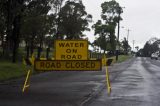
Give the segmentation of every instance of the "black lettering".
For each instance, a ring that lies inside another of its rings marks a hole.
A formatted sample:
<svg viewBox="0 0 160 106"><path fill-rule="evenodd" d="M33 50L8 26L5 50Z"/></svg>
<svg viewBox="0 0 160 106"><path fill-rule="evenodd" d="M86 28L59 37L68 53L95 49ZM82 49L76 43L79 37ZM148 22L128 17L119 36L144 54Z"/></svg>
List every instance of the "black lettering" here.
<svg viewBox="0 0 160 106"><path fill-rule="evenodd" d="M58 68L62 67L61 66L61 65L58 61L56 64L57 69Z"/></svg>
<svg viewBox="0 0 160 106"><path fill-rule="evenodd" d="M69 62L66 62L65 66L66 68L70 68L70 66Z"/></svg>
<svg viewBox="0 0 160 106"><path fill-rule="evenodd" d="M44 64L45 66L44 62L40 62L40 67L44 68Z"/></svg>
<svg viewBox="0 0 160 106"><path fill-rule="evenodd" d="M59 47L84 47L84 43L59 43Z"/></svg>
<svg viewBox="0 0 160 106"><path fill-rule="evenodd" d="M64 47L65 45L65 43L59 43L59 47Z"/></svg>
<svg viewBox="0 0 160 106"><path fill-rule="evenodd" d="M70 47L69 43L66 43L65 47Z"/></svg>
<svg viewBox="0 0 160 106"><path fill-rule="evenodd" d="M76 68L80 68L81 66L79 62L76 62L75 66Z"/></svg>
<svg viewBox="0 0 160 106"><path fill-rule="evenodd" d="M55 68L56 67L54 62L52 62L50 67L54 67Z"/></svg>
<svg viewBox="0 0 160 106"><path fill-rule="evenodd" d="M79 47L79 44L77 43L75 43L75 47Z"/></svg>
<svg viewBox="0 0 160 106"><path fill-rule="evenodd" d="M77 49L73 49L72 51L73 53L77 53Z"/></svg>
<svg viewBox="0 0 160 106"><path fill-rule="evenodd" d="M70 64L70 68L75 68L74 65L75 67L74 63L71 62Z"/></svg>
<svg viewBox="0 0 160 106"><path fill-rule="evenodd" d="M74 55L73 54L72 59L76 59L76 55Z"/></svg>
<svg viewBox="0 0 160 106"><path fill-rule="evenodd" d="M85 66L84 62L81 62L81 68L85 68Z"/></svg>
<svg viewBox="0 0 160 106"><path fill-rule="evenodd" d="M46 68L50 68L50 63L48 62L46 62L46 66L45 64Z"/></svg>
<svg viewBox="0 0 160 106"><path fill-rule="evenodd" d="M80 43L80 47L84 47L84 43Z"/></svg>
<svg viewBox="0 0 160 106"><path fill-rule="evenodd" d="M90 68L90 62L86 62L86 68Z"/></svg>
<svg viewBox="0 0 160 106"><path fill-rule="evenodd" d="M80 55L78 55L78 59L81 59L83 57Z"/></svg>
<svg viewBox="0 0 160 106"><path fill-rule="evenodd" d="M71 49L67 49L66 51L67 53L71 53Z"/></svg>
<svg viewBox="0 0 160 106"><path fill-rule="evenodd" d="M71 59L71 55L67 55L66 57L67 59Z"/></svg>
<svg viewBox="0 0 160 106"><path fill-rule="evenodd" d="M70 46L73 47L73 44L75 43L70 43Z"/></svg>
<svg viewBox="0 0 160 106"><path fill-rule="evenodd" d="M91 68L95 68L95 63L93 62L91 62Z"/></svg>
<svg viewBox="0 0 160 106"><path fill-rule="evenodd" d="M61 59L65 59L65 55L61 55Z"/></svg>

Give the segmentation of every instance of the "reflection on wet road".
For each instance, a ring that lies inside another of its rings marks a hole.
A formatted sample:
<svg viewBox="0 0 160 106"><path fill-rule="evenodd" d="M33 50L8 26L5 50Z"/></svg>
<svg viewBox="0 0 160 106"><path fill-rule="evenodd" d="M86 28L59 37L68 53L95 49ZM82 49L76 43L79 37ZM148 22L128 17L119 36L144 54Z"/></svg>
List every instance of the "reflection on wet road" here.
<svg viewBox="0 0 160 106"><path fill-rule="evenodd" d="M142 58L132 58L126 61L109 67L110 78L111 80L112 91L111 95L108 96L106 84L105 69L103 66L103 71L93 72L52 72L48 72L35 75L31 77L31 85L28 91L23 94L21 90L23 84L24 78L17 79L5 82L0 82L0 106L160 106L160 61L154 60L149 59L151 58Z"/></svg>
<svg viewBox="0 0 160 106"><path fill-rule="evenodd" d="M114 78L116 79L112 79L112 92L110 96L107 94L106 89L102 89L104 90L87 104L87 106L160 106L160 61L152 60L149 58L142 58L138 57L140 58L134 58L131 63L122 63L121 65L117 66L117 69L110 69L110 72L117 70L121 71L118 76ZM125 68L121 68L124 67L127 65L127 67Z"/></svg>

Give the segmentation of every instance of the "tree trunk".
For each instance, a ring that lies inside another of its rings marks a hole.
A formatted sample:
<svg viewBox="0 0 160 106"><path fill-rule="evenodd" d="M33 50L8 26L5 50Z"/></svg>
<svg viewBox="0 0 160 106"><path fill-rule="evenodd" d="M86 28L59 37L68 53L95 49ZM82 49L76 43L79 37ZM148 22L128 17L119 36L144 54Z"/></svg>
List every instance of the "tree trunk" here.
<svg viewBox="0 0 160 106"><path fill-rule="evenodd" d="M6 33L7 37L6 35L6 39L5 52L4 50L5 57L9 58L7 57L9 57L10 50L12 50L12 45L11 47L12 43L11 37L12 35L12 22L13 18L12 7L12 3L13 1L12 0L8 0L7 5L7 26Z"/></svg>
<svg viewBox="0 0 160 106"><path fill-rule="evenodd" d="M19 40L20 36L19 38L20 33L20 29L21 17L21 13L23 12L23 8L19 6L22 6L23 5L23 1L25 0L19 0L15 1L15 0L13 2L13 9L16 10L14 14L18 14L15 16L14 15L13 22L13 27L12 34L12 38L13 42L12 40L13 44L12 57L12 62L15 63L17 58L17 54L19 45ZM20 11L19 11L16 9L20 8Z"/></svg>
<svg viewBox="0 0 160 106"><path fill-rule="evenodd" d="M34 41L34 38L32 36L31 42L30 51L30 55L32 55L33 54L34 44L33 45Z"/></svg>
<svg viewBox="0 0 160 106"><path fill-rule="evenodd" d="M41 35L40 42L40 48L43 48L43 35Z"/></svg>
<svg viewBox="0 0 160 106"><path fill-rule="evenodd" d="M4 42L4 35L2 35L2 55L4 56L5 45Z"/></svg>
<svg viewBox="0 0 160 106"><path fill-rule="evenodd" d="M14 27L12 37L13 35L13 45L12 58L12 62L15 63L16 61L17 55L17 51L19 44L19 40L20 26L20 22L21 16L19 15L15 17L13 25Z"/></svg>
<svg viewBox="0 0 160 106"><path fill-rule="evenodd" d="M104 55L105 53L105 49L103 53Z"/></svg>

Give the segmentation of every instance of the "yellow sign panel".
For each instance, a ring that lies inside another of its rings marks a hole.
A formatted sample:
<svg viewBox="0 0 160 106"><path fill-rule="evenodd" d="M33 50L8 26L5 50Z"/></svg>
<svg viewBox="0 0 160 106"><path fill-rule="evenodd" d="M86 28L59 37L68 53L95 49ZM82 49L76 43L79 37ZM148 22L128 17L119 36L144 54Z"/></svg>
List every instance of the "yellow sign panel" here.
<svg viewBox="0 0 160 106"><path fill-rule="evenodd" d="M86 40L56 40L55 45L56 50L55 55L55 59L58 60L87 60L88 58L88 41Z"/></svg>
<svg viewBox="0 0 160 106"><path fill-rule="evenodd" d="M35 64L34 66L35 70L40 71L101 71L101 61L99 60L37 60L36 59Z"/></svg>

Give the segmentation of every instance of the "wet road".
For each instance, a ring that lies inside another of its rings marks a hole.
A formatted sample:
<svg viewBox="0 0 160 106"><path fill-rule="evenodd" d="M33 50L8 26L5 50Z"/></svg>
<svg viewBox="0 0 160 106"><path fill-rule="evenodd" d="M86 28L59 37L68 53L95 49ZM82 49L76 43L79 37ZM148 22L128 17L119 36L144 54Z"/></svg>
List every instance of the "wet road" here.
<svg viewBox="0 0 160 106"><path fill-rule="evenodd" d="M31 84L29 89L24 95L21 91L24 79L24 78L19 79L5 82L0 82L0 106L160 106L160 61L152 60L149 58L133 58L125 62L119 64L115 64L109 67L110 78L111 80L112 92L110 96L107 93L106 85L105 70L98 72L48 72L32 76L31 79Z"/></svg>
<svg viewBox="0 0 160 106"><path fill-rule="evenodd" d="M105 86L105 72L101 71L97 72L67 72L61 71L63 72L48 72L35 75L31 77L31 82L29 90L23 94L21 91L22 91L22 87L24 80L24 78L21 79L4 82L0 82L0 106L81 106L91 98Z"/></svg>
<svg viewBox="0 0 160 106"><path fill-rule="evenodd" d="M105 89L101 92L94 98L89 102L85 105L88 106L160 106L160 61L152 60L149 58L133 58L131 64L128 64L128 66L124 68L122 68L124 64L122 63L119 67L123 69L119 75L113 79L112 80L112 92L110 96L107 94ZM114 71L115 69L111 70Z"/></svg>

